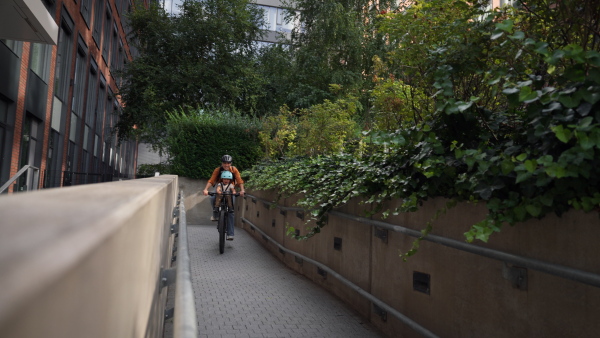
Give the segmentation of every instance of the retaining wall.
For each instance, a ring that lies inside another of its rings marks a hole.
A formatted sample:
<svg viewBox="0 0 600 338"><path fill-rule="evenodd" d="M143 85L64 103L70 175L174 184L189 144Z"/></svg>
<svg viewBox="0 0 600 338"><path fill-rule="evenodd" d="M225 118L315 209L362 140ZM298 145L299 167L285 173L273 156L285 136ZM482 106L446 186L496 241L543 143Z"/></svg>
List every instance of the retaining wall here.
<svg viewBox="0 0 600 338"><path fill-rule="evenodd" d="M410 249L414 238L398 232L381 230L369 224L330 214L328 223L320 233L305 241L297 241L284 234L290 225L305 235L307 226L301 212L285 208L294 207L295 198L279 200L280 209L264 202L274 201L276 193L272 191L252 191L237 207L236 224L245 229L287 265L330 291L352 306L390 337L414 337L421 336L405 324L322 270L286 252L266 238L271 238L284 247L323 264L436 335L442 337L597 337L600 333L600 284L595 285L558 276L498 259L494 259L432 242L422 241L418 253L405 263L398 254ZM520 224L514 227L506 226L487 243L475 242L475 246L491 249L504 254L565 269L572 273L581 272L591 277L593 284L600 280L600 220L597 212L587 214L574 211L560 217L552 216ZM487 214L484 206L462 203L435 221L432 235L465 243L463 233ZM425 203L419 212L402 214L384 219L374 215L371 219L420 231L439 208L444 207L446 200L439 198ZM349 215L362 216L371 206L353 200L337 211Z"/></svg>

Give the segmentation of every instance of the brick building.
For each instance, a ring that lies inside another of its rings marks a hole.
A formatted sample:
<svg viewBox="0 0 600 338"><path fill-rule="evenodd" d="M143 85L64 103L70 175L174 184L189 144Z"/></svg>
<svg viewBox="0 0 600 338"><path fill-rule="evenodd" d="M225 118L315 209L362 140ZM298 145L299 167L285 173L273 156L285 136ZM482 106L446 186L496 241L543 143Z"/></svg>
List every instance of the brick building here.
<svg viewBox="0 0 600 338"><path fill-rule="evenodd" d="M38 168L39 180L37 184L31 180L34 169L23 175L6 189L4 193L31 189L33 184L40 188L46 188L107 181L134 177L137 157L137 143L133 141L119 143L111 128L116 124L121 106L116 95L120 81L115 71L123 67L127 61L136 56L136 50L128 44L126 34L128 30L124 14L134 6L133 0L4 0L0 17L0 187L16 175L21 168L28 165ZM134 2L146 5L149 0Z"/></svg>

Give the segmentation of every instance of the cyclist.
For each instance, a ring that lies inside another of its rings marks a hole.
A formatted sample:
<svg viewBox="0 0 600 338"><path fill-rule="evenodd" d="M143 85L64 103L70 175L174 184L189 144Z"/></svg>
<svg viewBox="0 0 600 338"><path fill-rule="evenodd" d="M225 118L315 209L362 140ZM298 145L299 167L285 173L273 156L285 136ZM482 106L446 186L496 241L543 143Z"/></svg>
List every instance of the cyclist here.
<svg viewBox="0 0 600 338"><path fill-rule="evenodd" d="M240 189L239 194L243 197L245 192L244 187L244 183L239 172L237 168L232 165L232 156L228 155L223 155L221 159L222 164L214 170L203 191L203 195L207 197L209 188L215 186L220 179L222 171L230 171L233 175L234 180L233 181L234 185ZM211 196L211 206L213 210L213 214L210 221L218 221L218 214L214 213L215 200L214 196ZM233 224L234 216L232 212L229 217L229 224ZM235 202L235 197L232 201Z"/></svg>
<svg viewBox="0 0 600 338"><path fill-rule="evenodd" d="M233 198L236 196L228 195L223 195L223 193L230 194L234 194L236 193L234 184L232 183L233 177L232 173L229 171L223 171L221 174L221 182L217 183L215 191L217 194L215 198L213 213L218 212L218 206L220 206L222 198L226 199L229 209L229 213L233 213ZM229 220L227 226L227 240L233 240L234 228L233 221Z"/></svg>

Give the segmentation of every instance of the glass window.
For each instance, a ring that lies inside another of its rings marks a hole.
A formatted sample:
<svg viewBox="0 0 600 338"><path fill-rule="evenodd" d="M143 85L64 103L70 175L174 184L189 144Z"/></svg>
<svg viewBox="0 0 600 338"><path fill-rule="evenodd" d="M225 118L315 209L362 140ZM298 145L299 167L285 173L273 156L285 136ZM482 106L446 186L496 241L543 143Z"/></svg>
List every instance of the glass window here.
<svg viewBox="0 0 600 338"><path fill-rule="evenodd" d="M77 129L78 123L78 116L73 113L71 113L71 117L70 130L69 137L70 141L75 142L76 142Z"/></svg>
<svg viewBox="0 0 600 338"><path fill-rule="evenodd" d="M0 123L6 123L8 118L8 101L7 103L4 99L0 98Z"/></svg>
<svg viewBox="0 0 600 338"><path fill-rule="evenodd" d="M82 16L89 29L91 21L92 4L92 0L82 0L80 10Z"/></svg>
<svg viewBox="0 0 600 338"><path fill-rule="evenodd" d="M118 57L119 57L118 30L116 23L117 22L113 22L112 46L111 61L111 73L114 73L115 70L118 70L119 66ZM110 74L115 78L114 74Z"/></svg>
<svg viewBox="0 0 600 338"><path fill-rule="evenodd" d="M62 112L62 101L56 97L54 97L53 103L52 114L51 127L58 132L59 131L60 131Z"/></svg>
<svg viewBox="0 0 600 338"><path fill-rule="evenodd" d="M58 51L56 60L55 79L54 83L55 87L55 95L65 102L67 99L69 84L71 57L72 48L73 44L71 31L64 23L60 30L58 44Z"/></svg>
<svg viewBox="0 0 600 338"><path fill-rule="evenodd" d="M6 142L5 138L7 137L7 127L6 123L8 118L8 103L0 97L0 165L0 178L4 178L6 175L6 179L8 179L8 172L10 168L7 165L9 161L6 157L8 156L4 150L4 146Z"/></svg>
<svg viewBox="0 0 600 338"><path fill-rule="evenodd" d="M104 121L105 111L106 95L106 91L105 86L101 84L100 89L98 95L98 102L96 118L96 132L100 134L102 134L102 130L104 125L103 123Z"/></svg>
<svg viewBox="0 0 600 338"><path fill-rule="evenodd" d="M89 126L86 125L84 129L84 130L83 149L87 151L88 150L88 146L90 134L90 130Z"/></svg>
<svg viewBox="0 0 600 338"><path fill-rule="evenodd" d="M102 56L106 64L109 65L110 59L109 59L111 47L111 36L112 30L111 21L112 15L110 11L110 7L107 5L105 13L105 17L104 24L102 50Z"/></svg>
<svg viewBox="0 0 600 338"><path fill-rule="evenodd" d="M99 135L95 134L94 137L94 143L93 156L96 157L98 156L99 137Z"/></svg>
<svg viewBox="0 0 600 338"><path fill-rule="evenodd" d="M85 119L87 124L90 126L93 126L96 119L96 115L97 95L98 84L97 67L94 60L92 58L91 65L88 80L87 103Z"/></svg>
<svg viewBox="0 0 600 338"><path fill-rule="evenodd" d="M19 57L21 56L22 48L22 42L20 41L10 40L4 39L0 39L0 41L6 45L13 53Z"/></svg>
<svg viewBox="0 0 600 338"><path fill-rule="evenodd" d="M98 47L100 46L100 39L102 30L103 14L105 0L95 0L94 14L93 29L93 33L92 35L95 42Z"/></svg>
<svg viewBox="0 0 600 338"><path fill-rule="evenodd" d="M76 63L75 76L73 86L74 87L73 92L72 109L78 116L82 116L84 98L85 98L84 90L85 86L85 82L84 81L86 73L86 56L85 52L82 48L78 48Z"/></svg>
<svg viewBox="0 0 600 338"><path fill-rule="evenodd" d="M47 44L37 43L33 43L31 49L31 58L30 67L33 72L37 75L46 83L48 83L49 77L49 71L51 58L51 54L52 46Z"/></svg>

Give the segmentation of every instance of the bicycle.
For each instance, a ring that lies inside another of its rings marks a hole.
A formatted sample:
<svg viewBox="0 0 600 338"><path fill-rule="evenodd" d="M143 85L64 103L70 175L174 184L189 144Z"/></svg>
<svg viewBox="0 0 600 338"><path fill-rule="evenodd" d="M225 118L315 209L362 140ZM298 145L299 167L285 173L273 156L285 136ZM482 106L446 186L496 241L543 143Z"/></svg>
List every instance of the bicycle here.
<svg viewBox="0 0 600 338"><path fill-rule="evenodd" d="M220 254L224 253L225 240L225 236L227 231L228 225L228 220L227 213L234 213L233 197L232 200L232 206L230 207L227 202L228 196L240 196L240 193L223 192L225 193L221 193L222 197L219 205L214 207L218 210L218 223L217 227L219 232L219 250ZM215 192L209 192L209 196L214 196L219 195Z"/></svg>

